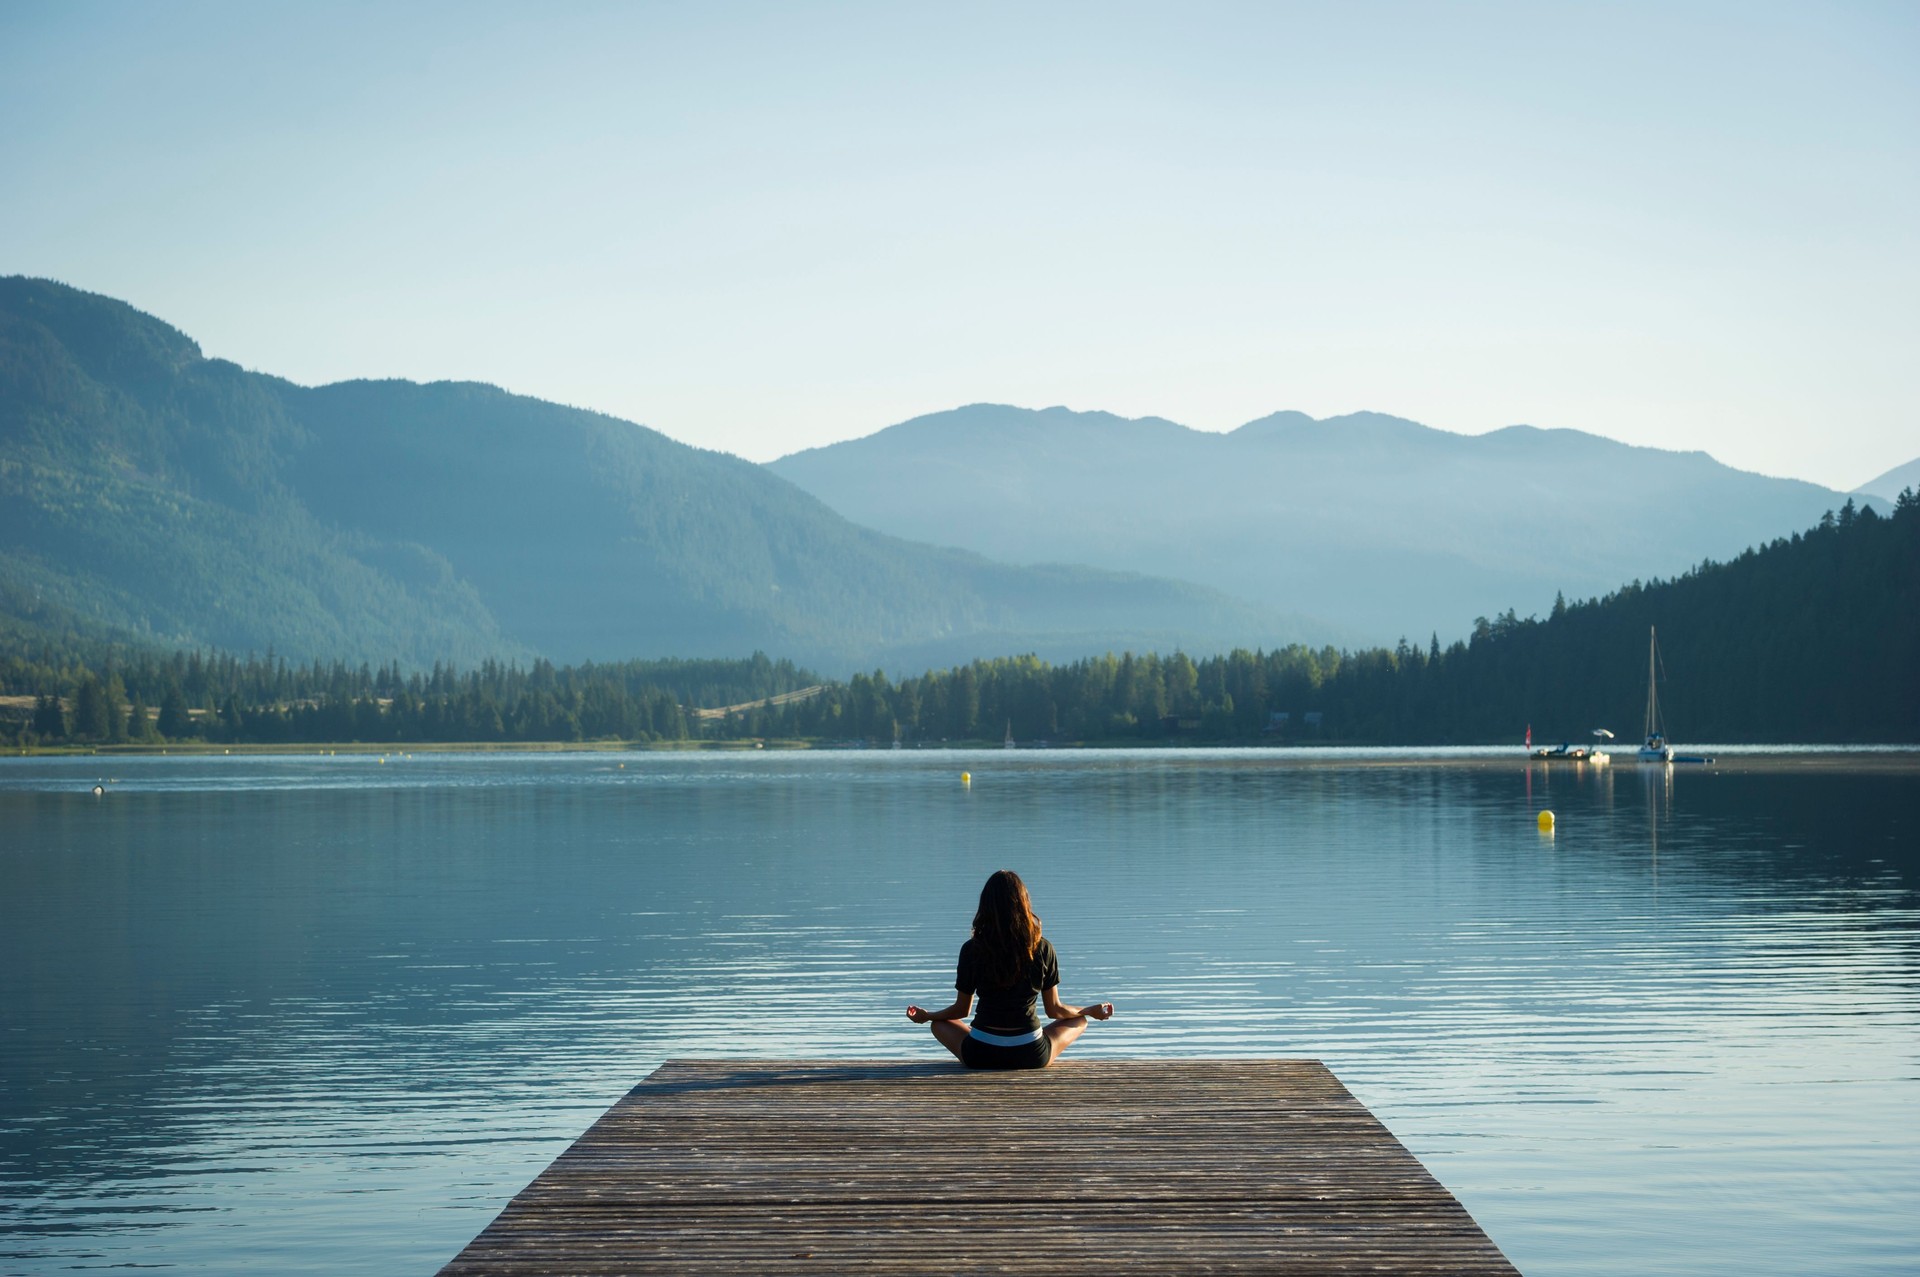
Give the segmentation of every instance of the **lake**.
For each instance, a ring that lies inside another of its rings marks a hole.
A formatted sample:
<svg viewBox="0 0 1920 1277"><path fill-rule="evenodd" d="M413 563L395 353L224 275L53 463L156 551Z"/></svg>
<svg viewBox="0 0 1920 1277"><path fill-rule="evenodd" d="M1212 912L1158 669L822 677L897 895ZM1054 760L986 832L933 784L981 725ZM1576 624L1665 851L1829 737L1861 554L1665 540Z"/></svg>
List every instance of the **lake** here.
<svg viewBox="0 0 1920 1277"><path fill-rule="evenodd" d="M1065 1000L1117 1003L1065 1057L1314 1056L1325 1060L1530 1274L1912 1273L1920 1255L1920 754L1723 753L1714 767L1577 769L1468 752L1166 750L19 758L0 762L0 1273L169 1265L190 1272L430 1273L607 1107L663 1059L687 1056L940 1058L936 1043L901 1014L907 1001L943 1005L981 881L996 867L1019 870L1061 955Z"/></svg>

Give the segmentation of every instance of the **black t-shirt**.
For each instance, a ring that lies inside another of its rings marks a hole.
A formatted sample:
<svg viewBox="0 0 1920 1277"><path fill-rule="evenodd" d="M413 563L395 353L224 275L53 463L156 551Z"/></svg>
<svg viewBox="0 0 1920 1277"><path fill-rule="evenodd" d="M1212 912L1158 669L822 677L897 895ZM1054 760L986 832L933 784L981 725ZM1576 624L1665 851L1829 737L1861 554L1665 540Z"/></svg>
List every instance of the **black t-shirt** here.
<svg viewBox="0 0 1920 1277"><path fill-rule="evenodd" d="M1042 937L1023 977L1009 986L981 987L982 973L978 970L973 939L964 943L959 954L955 986L962 995L978 992L979 1000L972 1024L985 1031L1013 1035L1029 1032L1040 1027L1042 1022L1036 1008L1038 996L1043 990L1059 985L1060 977L1057 955L1049 940Z"/></svg>

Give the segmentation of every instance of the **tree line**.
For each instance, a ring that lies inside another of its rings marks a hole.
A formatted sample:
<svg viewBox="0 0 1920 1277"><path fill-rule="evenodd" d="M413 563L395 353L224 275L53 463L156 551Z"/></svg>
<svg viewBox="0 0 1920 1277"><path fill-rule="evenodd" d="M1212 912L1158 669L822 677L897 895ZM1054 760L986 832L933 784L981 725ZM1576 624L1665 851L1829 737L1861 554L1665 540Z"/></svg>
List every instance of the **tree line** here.
<svg viewBox="0 0 1920 1277"><path fill-rule="evenodd" d="M1645 697L1649 629L1660 631L1662 698L1675 739L1697 741L1916 741L1920 736L1920 498L1908 489L1885 518L1850 502L1811 529L1666 581L1634 582L1600 599L1556 603L1548 617L1480 617L1470 634L1443 647L1438 639L1356 651L1296 646L1204 656L1120 653L1054 665L1031 656L990 659L898 679L876 669L781 704L753 704L821 682L789 662L771 660L634 662L557 667L546 661L412 672L191 653L89 661L77 652L14 653L0 663L0 686L36 697L29 714L0 725L0 739L22 744L200 739L246 743L772 739L919 746L1015 738L1024 743L1264 742L1288 744L1466 744L1514 740L1529 725L1539 740L1582 739L1597 726L1636 736ZM750 706L707 718L696 707Z"/></svg>
<svg viewBox="0 0 1920 1277"><path fill-rule="evenodd" d="M15 744L149 744L190 741L232 744L543 742L609 739L640 742L687 739L695 731L691 707L762 699L818 683L813 674L760 653L744 660L655 660L561 666L539 659L526 666L490 661L464 672L439 662L429 671L404 672L398 665L292 664L278 658L190 652L166 655L117 653L97 662L60 643L46 643L0 660L0 690L32 698L23 716L0 722L0 740Z"/></svg>

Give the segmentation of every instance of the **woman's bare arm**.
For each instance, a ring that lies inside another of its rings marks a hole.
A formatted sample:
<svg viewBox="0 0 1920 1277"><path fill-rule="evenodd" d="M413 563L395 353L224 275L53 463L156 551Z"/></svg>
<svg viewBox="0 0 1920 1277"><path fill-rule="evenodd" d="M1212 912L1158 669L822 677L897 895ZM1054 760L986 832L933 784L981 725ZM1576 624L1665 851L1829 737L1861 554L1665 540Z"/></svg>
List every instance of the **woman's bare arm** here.
<svg viewBox="0 0 1920 1277"><path fill-rule="evenodd" d="M1071 1019L1082 1015L1095 1020L1106 1020L1113 1015L1113 1004L1101 1002L1081 1007L1070 1006L1061 1002L1058 995L1058 985L1053 985L1043 991L1044 1008L1050 1019L1057 1020Z"/></svg>
<svg viewBox="0 0 1920 1277"><path fill-rule="evenodd" d="M929 1011L916 1005L909 1005L906 1010L907 1017L914 1022L923 1024L938 1021L964 1019L969 1013L972 1003L972 993L957 995L954 1003L948 1007L937 1011Z"/></svg>

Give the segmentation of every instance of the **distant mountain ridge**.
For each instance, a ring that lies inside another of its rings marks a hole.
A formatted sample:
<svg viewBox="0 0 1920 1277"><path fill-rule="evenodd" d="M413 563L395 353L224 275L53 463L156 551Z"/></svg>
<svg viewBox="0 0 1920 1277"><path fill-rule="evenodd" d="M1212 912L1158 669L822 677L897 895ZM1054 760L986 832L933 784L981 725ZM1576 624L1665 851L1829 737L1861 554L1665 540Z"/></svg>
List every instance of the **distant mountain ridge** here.
<svg viewBox="0 0 1920 1277"><path fill-rule="evenodd" d="M544 655L560 660L779 653L834 674L899 659L955 662L985 651L1033 650L1056 659L1123 646L1205 648L1326 636L1310 623L1177 581L1069 567L1016 567L859 528L761 466L680 444L636 424L466 383L354 382L308 388L205 356L187 335L125 304L49 281L0 278L0 634L31 634L35 626L283 655L419 663Z"/></svg>
<svg viewBox="0 0 1920 1277"><path fill-rule="evenodd" d="M978 404L902 422L867 437L788 455L769 466L855 521L899 536L950 543L1008 561L1055 560L1182 577L1267 605L1320 617L1371 641L1467 631L1476 617L1509 608L1544 615L1558 594L1595 597L1629 581L1676 574L1708 557L1724 558L1810 523L1846 497L1815 485L1739 472L1703 454L1634 447L1579 431L1514 426L1477 436L1457 435L1371 411L1321 420L1296 412L1278 412L1223 434L1192 430L1162 418Z"/></svg>
<svg viewBox="0 0 1920 1277"><path fill-rule="evenodd" d="M1856 492L1890 502L1898 498L1901 492L1910 487L1920 488L1920 457L1896 467L1857 487Z"/></svg>

